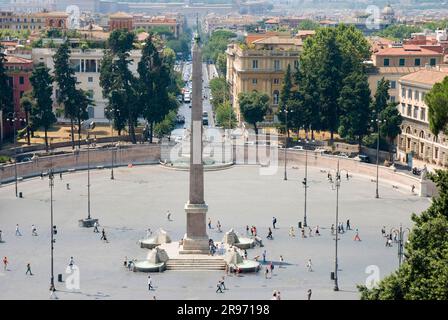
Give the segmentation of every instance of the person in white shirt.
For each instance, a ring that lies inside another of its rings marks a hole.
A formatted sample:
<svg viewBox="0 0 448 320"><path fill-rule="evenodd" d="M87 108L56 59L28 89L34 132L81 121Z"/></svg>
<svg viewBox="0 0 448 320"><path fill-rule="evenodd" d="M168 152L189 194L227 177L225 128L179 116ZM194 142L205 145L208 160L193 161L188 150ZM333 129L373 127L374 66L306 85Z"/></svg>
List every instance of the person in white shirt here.
<svg viewBox="0 0 448 320"><path fill-rule="evenodd" d="M19 225L17 224L16 223L15 234L17 236L22 236L19 229Z"/></svg>

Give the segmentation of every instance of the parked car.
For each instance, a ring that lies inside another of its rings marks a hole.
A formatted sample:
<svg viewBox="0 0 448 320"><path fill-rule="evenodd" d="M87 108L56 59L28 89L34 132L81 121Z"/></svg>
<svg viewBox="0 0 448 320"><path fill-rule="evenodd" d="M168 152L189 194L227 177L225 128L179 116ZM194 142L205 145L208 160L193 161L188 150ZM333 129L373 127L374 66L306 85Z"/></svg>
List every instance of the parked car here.
<svg viewBox="0 0 448 320"><path fill-rule="evenodd" d="M291 150L302 151L305 149L301 146L296 146L288 148L288 150Z"/></svg>
<svg viewBox="0 0 448 320"><path fill-rule="evenodd" d="M345 153L339 153L341 154L337 155L338 157L343 158L349 158L349 156Z"/></svg>
<svg viewBox="0 0 448 320"><path fill-rule="evenodd" d="M369 157L367 155L361 154L357 156L357 160L361 161L359 162L369 163L371 162Z"/></svg>
<svg viewBox="0 0 448 320"><path fill-rule="evenodd" d="M321 154L326 152L326 149L322 148L317 148L313 151L316 153L321 153Z"/></svg>
<svg viewBox="0 0 448 320"><path fill-rule="evenodd" d="M177 115L176 118L176 122L180 124L186 123L185 122L185 117L182 115Z"/></svg>

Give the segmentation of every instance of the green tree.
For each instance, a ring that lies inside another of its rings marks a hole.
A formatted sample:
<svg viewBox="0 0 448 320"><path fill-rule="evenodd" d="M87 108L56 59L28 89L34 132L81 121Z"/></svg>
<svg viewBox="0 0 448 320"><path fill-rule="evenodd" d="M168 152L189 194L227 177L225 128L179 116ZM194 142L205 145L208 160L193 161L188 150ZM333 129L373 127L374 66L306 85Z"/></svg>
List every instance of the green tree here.
<svg viewBox="0 0 448 320"><path fill-rule="evenodd" d="M257 123L263 121L269 109L269 96L264 93L259 93L254 91L249 93L240 93L238 97L241 114L246 122L253 125L254 127L255 134L258 135L258 130Z"/></svg>
<svg viewBox="0 0 448 320"><path fill-rule="evenodd" d="M395 40L401 40L410 38L412 33L415 33L422 32L421 28L416 26L412 26L401 24L394 24L389 26L383 30L376 33L376 35L387 38Z"/></svg>
<svg viewBox="0 0 448 320"><path fill-rule="evenodd" d="M229 100L229 92L228 94L229 88L228 83L224 77L219 77L211 80L210 80L209 85L211 92L211 96L214 98L211 100L211 104L215 110L219 105L222 105L225 101Z"/></svg>
<svg viewBox="0 0 448 320"><path fill-rule="evenodd" d="M6 56L3 51L3 47L0 45L0 111L2 111L4 116L6 116L8 112L12 112L13 110L12 88L10 86L9 82L9 78L6 72L5 64L6 60ZM4 121L1 118L0 121Z"/></svg>
<svg viewBox="0 0 448 320"><path fill-rule="evenodd" d="M447 133L448 115L448 77L446 77L441 83L437 83L433 86L431 90L425 97L425 102L428 107L428 113L430 129L433 134L437 135L441 132Z"/></svg>
<svg viewBox="0 0 448 320"><path fill-rule="evenodd" d="M216 30L211 34L210 38L204 40L204 45L202 51L204 61L211 61L216 64L219 54L223 54L227 48L230 39L236 37L236 34L230 31L226 30Z"/></svg>
<svg viewBox="0 0 448 320"><path fill-rule="evenodd" d="M357 141L360 149L361 147L363 137L368 133L370 122L370 112L371 94L366 74L361 71L356 71L347 76L343 81L343 86L338 101L340 108L339 128L338 132L341 137Z"/></svg>
<svg viewBox="0 0 448 320"><path fill-rule="evenodd" d="M168 88L172 82L170 75L170 67L159 54L159 53L150 38L146 43L142 50L142 57L138 65L137 70L139 75L138 84L139 88L138 99L138 103L144 117L148 121L150 128L149 137L151 144L152 142L154 124L161 122L171 110L176 108L177 102L169 96Z"/></svg>
<svg viewBox="0 0 448 320"><path fill-rule="evenodd" d="M406 251L404 262L398 270L383 279L376 287L369 289L361 285L357 287L361 293L361 300L448 300L448 231L448 187L448 170L436 170L434 174L429 174L429 179L435 182L438 189L438 196L433 198L430 207L419 215L413 214L412 219L414 225L405 246Z"/></svg>
<svg viewBox="0 0 448 320"><path fill-rule="evenodd" d="M403 120L401 115L397 107L397 103L389 102L384 110L380 113L380 118L382 122L380 126L380 130L381 136L386 137L388 143L389 159L390 161L392 158L392 147L396 138L401 132L401 125Z"/></svg>
<svg viewBox="0 0 448 320"><path fill-rule="evenodd" d="M30 78L30 81L33 88L32 94L35 100L35 103L32 108L31 115L31 122L37 127L44 127L46 151L48 152L48 130L56 121L56 117L52 110L53 102L52 98L54 78L50 75L49 70L43 63L39 63L35 68Z"/></svg>
<svg viewBox="0 0 448 320"><path fill-rule="evenodd" d="M284 110L287 110L288 112L292 111L288 116L288 128L292 127L293 118L291 117L295 111L291 107L293 95L293 86L292 79L291 66L288 64L284 77L283 85L280 94L280 103L278 113L277 113L279 121L282 123L285 128L285 133L289 139L289 129L286 133L286 125L285 121L286 119Z"/></svg>
<svg viewBox="0 0 448 320"><path fill-rule="evenodd" d="M154 135L158 138L160 139L166 135L170 134L171 131L175 128L176 114L177 114L175 110L171 110L168 114L164 116L163 120L155 124L154 129Z"/></svg>
<svg viewBox="0 0 448 320"><path fill-rule="evenodd" d="M227 67L227 57L225 53L219 53L216 60L216 65L217 69L220 73L220 74L225 76L226 75Z"/></svg>
<svg viewBox="0 0 448 320"><path fill-rule="evenodd" d="M72 96L73 101L76 106L76 112L74 116L74 119L76 119L78 126L78 146L80 149L81 143L81 124L83 120L87 120L89 117L88 112L87 110L89 105L94 105L94 101L93 101L91 96L90 96L89 92L86 91L81 89L77 89L74 93L73 98Z"/></svg>
<svg viewBox="0 0 448 320"><path fill-rule="evenodd" d="M77 106L74 99L76 88L76 81L75 73L69 62L71 52L68 41L65 41L58 49L53 57L54 65L54 77L57 84L58 84L59 90L57 101L64 109L64 116L70 120L71 130L72 149L75 149L74 130L74 123L77 113Z"/></svg>
<svg viewBox="0 0 448 320"><path fill-rule="evenodd" d="M30 116L33 106L35 102L33 98L32 93L33 92L29 91L24 94L20 100L20 105L25 114L26 127L27 137L27 144L30 145L31 143L31 132L32 124L30 124Z"/></svg>
<svg viewBox="0 0 448 320"><path fill-rule="evenodd" d="M120 115L120 119L113 118L116 126L121 125L121 119L126 119L128 130L132 143L136 144L135 128L139 114L141 113L140 104L136 103L138 96L136 90L138 86L137 80L129 69L130 62L129 53L132 48L135 37L135 33L124 30L114 30L110 35L108 41L108 49L105 54L102 61L100 75L100 84L103 90L103 96L108 99L108 109L117 111L112 111L108 114L114 116Z"/></svg>
<svg viewBox="0 0 448 320"><path fill-rule="evenodd" d="M382 113L382 112L387 106L390 99L389 91L390 87L390 83L387 79L386 81L384 77L382 79L378 81L377 86L377 90L374 96L373 102L372 105L372 112L378 115Z"/></svg>
<svg viewBox="0 0 448 320"><path fill-rule="evenodd" d="M314 21L310 20L305 20L301 22L300 22L298 26L298 29L301 30L316 30L320 28L320 24Z"/></svg>
<svg viewBox="0 0 448 320"><path fill-rule="evenodd" d="M217 125L225 129L230 129L235 128L237 124L237 120L236 115L231 104L228 100L218 106L215 111Z"/></svg>

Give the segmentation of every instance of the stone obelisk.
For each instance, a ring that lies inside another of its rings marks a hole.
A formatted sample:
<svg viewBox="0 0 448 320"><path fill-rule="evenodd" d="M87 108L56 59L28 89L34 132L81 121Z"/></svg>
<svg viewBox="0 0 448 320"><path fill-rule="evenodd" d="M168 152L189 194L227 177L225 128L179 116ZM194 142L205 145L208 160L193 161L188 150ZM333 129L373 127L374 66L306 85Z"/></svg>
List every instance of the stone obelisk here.
<svg viewBox="0 0 448 320"><path fill-rule="evenodd" d="M187 215L187 232L183 240L183 247L180 253L187 254L206 254L209 252L208 237L206 230L206 215L208 207L204 200L204 177L202 157L203 144L202 139L203 132L202 117L203 106L202 105L202 55L201 53L199 33L196 34L192 50L192 97L190 142L189 199L185 206L185 210Z"/></svg>

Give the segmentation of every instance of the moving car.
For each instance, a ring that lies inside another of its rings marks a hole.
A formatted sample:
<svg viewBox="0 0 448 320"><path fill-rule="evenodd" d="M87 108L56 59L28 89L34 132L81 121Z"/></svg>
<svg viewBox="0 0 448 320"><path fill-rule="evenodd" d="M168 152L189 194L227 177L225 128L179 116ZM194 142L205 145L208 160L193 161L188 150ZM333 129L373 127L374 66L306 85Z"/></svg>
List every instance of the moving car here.
<svg viewBox="0 0 448 320"><path fill-rule="evenodd" d="M180 124L186 123L185 122L185 117L182 115L177 115L176 118L176 122Z"/></svg>
<svg viewBox="0 0 448 320"><path fill-rule="evenodd" d="M191 95L189 91L186 91L184 94L184 102L189 103L191 102Z"/></svg>
<svg viewBox="0 0 448 320"><path fill-rule="evenodd" d="M288 150L298 150L302 151L305 149L301 146L296 146L288 148Z"/></svg>

